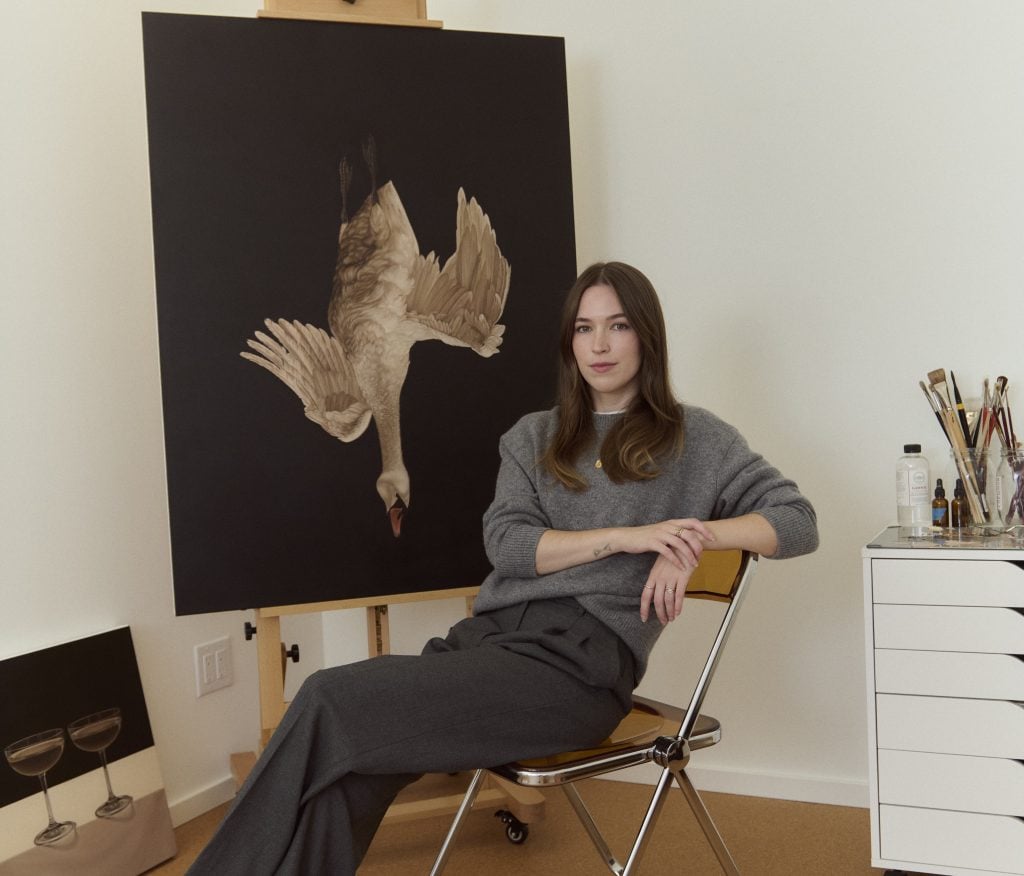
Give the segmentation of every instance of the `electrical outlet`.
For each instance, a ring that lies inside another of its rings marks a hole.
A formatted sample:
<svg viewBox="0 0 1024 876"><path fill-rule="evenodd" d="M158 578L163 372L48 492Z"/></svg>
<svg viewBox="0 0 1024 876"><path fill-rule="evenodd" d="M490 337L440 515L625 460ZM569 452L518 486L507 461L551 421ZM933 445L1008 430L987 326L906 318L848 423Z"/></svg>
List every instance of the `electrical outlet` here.
<svg viewBox="0 0 1024 876"><path fill-rule="evenodd" d="M213 641L195 646L196 697L201 697L216 690L229 686L233 683L233 672L230 637L224 637Z"/></svg>

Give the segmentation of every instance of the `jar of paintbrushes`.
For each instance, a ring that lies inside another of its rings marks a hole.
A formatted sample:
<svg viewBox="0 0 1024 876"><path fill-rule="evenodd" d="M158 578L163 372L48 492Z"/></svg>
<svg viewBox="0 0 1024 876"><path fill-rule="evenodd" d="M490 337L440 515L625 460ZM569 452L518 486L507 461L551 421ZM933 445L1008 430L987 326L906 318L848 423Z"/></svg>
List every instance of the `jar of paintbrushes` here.
<svg viewBox="0 0 1024 876"><path fill-rule="evenodd" d="M988 378L984 379L981 406L976 410L967 410L952 370L948 382L943 368L928 373L928 384L919 383L950 446L949 484L961 484L971 523L976 527L1014 527L1024 536L1024 498L1021 494L1021 473L1024 468L1024 452L1015 434L1007 394L1008 378L1000 375L991 388ZM1001 456L994 454L997 446Z"/></svg>

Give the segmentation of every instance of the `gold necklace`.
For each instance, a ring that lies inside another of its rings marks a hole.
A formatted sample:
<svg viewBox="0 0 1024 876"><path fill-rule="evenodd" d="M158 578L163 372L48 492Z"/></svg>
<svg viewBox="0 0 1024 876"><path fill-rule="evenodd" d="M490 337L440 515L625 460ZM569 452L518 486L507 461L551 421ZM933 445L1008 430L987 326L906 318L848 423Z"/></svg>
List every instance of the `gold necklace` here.
<svg viewBox="0 0 1024 876"><path fill-rule="evenodd" d="M608 416L611 415L618 415L624 413L626 409L624 407L623 409L614 411L600 411L602 412L594 411L595 414ZM595 469L602 469L603 467L602 461L599 456L596 460L594 464Z"/></svg>

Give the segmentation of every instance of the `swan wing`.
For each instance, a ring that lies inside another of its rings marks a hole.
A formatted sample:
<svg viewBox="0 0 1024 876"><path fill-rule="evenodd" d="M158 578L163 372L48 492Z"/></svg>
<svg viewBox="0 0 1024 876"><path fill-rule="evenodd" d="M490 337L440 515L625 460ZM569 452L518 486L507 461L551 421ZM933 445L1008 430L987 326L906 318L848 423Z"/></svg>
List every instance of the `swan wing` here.
<svg viewBox="0 0 1024 876"><path fill-rule="evenodd" d="M408 317L426 328L426 337L433 337L450 344L470 347L480 355L487 357L497 352L505 327L498 323L506 302L510 280L510 267L500 250L488 217L474 197L467 202L464 190L460 188L458 194L456 250L439 271L435 254L417 258L412 270L413 288L408 300Z"/></svg>
<svg viewBox="0 0 1024 876"><path fill-rule="evenodd" d="M266 319L265 324L270 334L259 331L247 343L252 352L241 352L241 357L268 370L288 386L301 400L308 418L342 441L349 442L360 436L367 427L371 413L361 393L351 366L340 343L322 329L295 321Z"/></svg>

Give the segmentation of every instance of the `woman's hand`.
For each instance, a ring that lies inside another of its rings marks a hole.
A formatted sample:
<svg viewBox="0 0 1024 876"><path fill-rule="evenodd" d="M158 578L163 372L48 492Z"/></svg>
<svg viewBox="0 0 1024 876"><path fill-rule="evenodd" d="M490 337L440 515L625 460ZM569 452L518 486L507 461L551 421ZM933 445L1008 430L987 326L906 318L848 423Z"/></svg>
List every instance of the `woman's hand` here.
<svg viewBox="0 0 1024 876"><path fill-rule="evenodd" d="M666 624L676 619L681 613L687 585L696 565L682 570L661 555L655 561L642 593L640 609L641 620L646 623L648 619L652 605L661 624Z"/></svg>
<svg viewBox="0 0 1024 876"><path fill-rule="evenodd" d="M716 538L706 524L694 518L671 519L650 525L622 528L618 544L619 550L626 553L642 553L651 552L659 554L659 562L662 558L682 572L687 572L696 567L704 547L704 541L713 542Z"/></svg>

